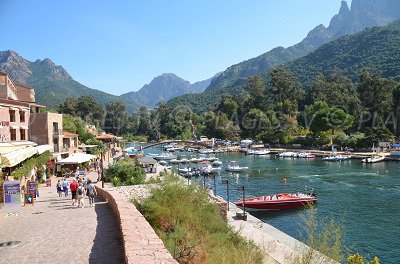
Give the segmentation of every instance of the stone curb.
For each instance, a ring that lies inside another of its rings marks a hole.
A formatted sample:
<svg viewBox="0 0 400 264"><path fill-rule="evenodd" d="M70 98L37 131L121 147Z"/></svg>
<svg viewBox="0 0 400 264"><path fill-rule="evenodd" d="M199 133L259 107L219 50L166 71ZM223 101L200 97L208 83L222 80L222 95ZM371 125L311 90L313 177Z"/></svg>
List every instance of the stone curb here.
<svg viewBox="0 0 400 264"><path fill-rule="evenodd" d="M119 223L123 240L125 259L125 263L130 264L166 263L172 263L177 264L178 262L173 258L165 247L161 239L157 235L153 229L144 217L133 204L128 201L126 197L114 190L106 190L96 185L97 194L103 197L112 209Z"/></svg>

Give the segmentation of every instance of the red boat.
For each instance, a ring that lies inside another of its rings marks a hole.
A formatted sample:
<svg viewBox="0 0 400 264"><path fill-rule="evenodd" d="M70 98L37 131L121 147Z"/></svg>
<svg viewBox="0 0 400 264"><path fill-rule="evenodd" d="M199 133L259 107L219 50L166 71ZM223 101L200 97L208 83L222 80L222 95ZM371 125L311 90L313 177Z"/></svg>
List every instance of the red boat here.
<svg viewBox="0 0 400 264"><path fill-rule="evenodd" d="M235 202L235 205L243 207L243 203L246 209L261 210L279 210L290 209L304 206L308 204L314 204L318 201L316 195L305 194L301 193L290 194L286 193L280 193L274 195L249 198Z"/></svg>

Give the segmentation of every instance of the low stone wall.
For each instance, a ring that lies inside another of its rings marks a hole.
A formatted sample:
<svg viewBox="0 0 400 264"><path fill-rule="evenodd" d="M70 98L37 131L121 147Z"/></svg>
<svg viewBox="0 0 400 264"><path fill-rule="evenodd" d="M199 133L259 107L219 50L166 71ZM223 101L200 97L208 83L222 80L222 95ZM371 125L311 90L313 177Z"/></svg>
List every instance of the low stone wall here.
<svg viewBox="0 0 400 264"><path fill-rule="evenodd" d="M129 264L166 263L178 263L173 258L165 247L161 239L157 235L148 222L132 203L130 203L124 195L114 190L106 190L97 186L97 193L105 199L114 212L119 221L120 229L122 234L125 253L125 262Z"/></svg>

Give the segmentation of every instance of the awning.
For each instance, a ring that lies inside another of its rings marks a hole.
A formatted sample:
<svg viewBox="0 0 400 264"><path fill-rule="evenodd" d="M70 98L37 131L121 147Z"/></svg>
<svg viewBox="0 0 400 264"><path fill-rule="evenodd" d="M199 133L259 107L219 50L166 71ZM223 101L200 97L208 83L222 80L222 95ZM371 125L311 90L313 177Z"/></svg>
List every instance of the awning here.
<svg viewBox="0 0 400 264"><path fill-rule="evenodd" d="M51 152L53 151L53 147L50 145L40 145L36 147L37 152L39 155L47 151L51 151Z"/></svg>
<svg viewBox="0 0 400 264"><path fill-rule="evenodd" d="M13 129L19 129L20 127L16 125L9 126Z"/></svg>
<svg viewBox="0 0 400 264"><path fill-rule="evenodd" d="M20 129L28 129L28 127L26 126L20 126Z"/></svg>
<svg viewBox="0 0 400 264"><path fill-rule="evenodd" d="M36 154L37 154L37 149L34 147L28 147L26 148L21 149L5 154L4 153L1 157L1 162L3 167L13 167L17 165L23 161L31 157Z"/></svg>
<svg viewBox="0 0 400 264"><path fill-rule="evenodd" d="M97 157L98 156L84 153L73 153L72 155L67 158L61 160L56 163L59 164L78 164L87 162L93 159L96 159Z"/></svg>

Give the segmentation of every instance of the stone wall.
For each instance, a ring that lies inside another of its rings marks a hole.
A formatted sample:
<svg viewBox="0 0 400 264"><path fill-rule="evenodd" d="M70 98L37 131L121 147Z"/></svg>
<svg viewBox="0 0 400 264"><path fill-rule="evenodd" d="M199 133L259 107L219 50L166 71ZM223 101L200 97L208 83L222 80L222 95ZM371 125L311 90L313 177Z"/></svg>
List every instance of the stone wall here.
<svg viewBox="0 0 400 264"><path fill-rule="evenodd" d="M127 264L154 263L178 263L172 257L161 240L147 221L143 216L136 208L134 204L130 203L124 195L115 190L106 190L96 186L98 195L102 196L108 203L114 212L119 222L122 235L125 254L125 260Z"/></svg>

